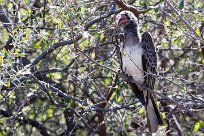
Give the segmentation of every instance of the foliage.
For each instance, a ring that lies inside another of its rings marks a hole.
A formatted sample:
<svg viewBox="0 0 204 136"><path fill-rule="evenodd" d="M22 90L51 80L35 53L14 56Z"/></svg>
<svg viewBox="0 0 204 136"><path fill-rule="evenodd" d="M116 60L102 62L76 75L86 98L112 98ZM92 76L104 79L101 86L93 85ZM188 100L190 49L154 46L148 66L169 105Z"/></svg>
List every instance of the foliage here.
<svg viewBox="0 0 204 136"><path fill-rule="evenodd" d="M120 70L120 66L117 51L117 47L115 27L114 23L116 14L120 12L121 8L112 2L104 0L63 0L59 1L51 0L23 0L19 1L1 0L0 11L0 21L0 71L0 135L86 135L97 134L102 135L106 134L119 135L148 135L149 133L146 126L145 111L132 92ZM193 135L204 133L203 112L204 106L204 81L203 69L204 59L204 17L203 13L204 5L201 0L178 1L167 1L161 0L157 3L152 0L148 1L138 0L129 0L125 1L141 10L149 9L144 14L139 15L140 32L149 31L152 35L159 59L158 68L158 73L155 89L159 107L165 122L161 135L165 133L169 135Z"/></svg>

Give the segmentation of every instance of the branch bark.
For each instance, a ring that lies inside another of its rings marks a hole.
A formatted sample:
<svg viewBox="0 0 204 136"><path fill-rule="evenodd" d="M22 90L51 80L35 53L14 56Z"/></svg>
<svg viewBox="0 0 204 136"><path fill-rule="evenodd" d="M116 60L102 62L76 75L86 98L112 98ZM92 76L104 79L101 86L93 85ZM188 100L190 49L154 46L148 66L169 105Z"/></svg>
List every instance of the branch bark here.
<svg viewBox="0 0 204 136"><path fill-rule="evenodd" d="M191 32L192 32L197 39L201 41L202 44L204 44L204 41L201 36L198 35L195 30L186 19L182 17L178 11L172 6L168 0L166 0L167 5L171 8L171 9L179 18L188 28L190 31Z"/></svg>
<svg viewBox="0 0 204 136"><path fill-rule="evenodd" d="M78 35L75 39L70 39L72 40L60 42L55 44L48 49L43 52L42 53L42 54L37 57L32 63L31 65L35 65L41 60L46 57L46 55L50 53L56 49L57 48L61 46L73 44L74 42L80 40L82 37L82 35Z"/></svg>
<svg viewBox="0 0 204 136"><path fill-rule="evenodd" d="M153 7L149 7L148 9L143 10L139 10L135 7L131 5L126 4L121 0L114 0L114 1L122 10L126 10L131 11L138 19L139 17L139 15L147 12L151 10L152 8L153 10ZM162 2L160 1L156 3L153 5L155 6L157 5Z"/></svg>
<svg viewBox="0 0 204 136"><path fill-rule="evenodd" d="M150 91L150 92L155 94L161 97L161 98L173 103L178 106L178 108L185 111L190 115L195 117L199 120L200 120L204 121L204 118L199 115L200 114L194 113L190 110L187 108L183 106L185 105L180 104L174 100L170 98L169 97L155 91L153 91L149 89L147 90Z"/></svg>
<svg viewBox="0 0 204 136"><path fill-rule="evenodd" d="M23 123L28 124L32 126L36 127L43 136L50 136L47 131L47 128L37 121L35 120L33 120L29 118L24 117L22 118L18 118L17 116L16 120L20 123ZM3 110L0 109L0 114L4 116L4 117L11 118L13 117L13 115L7 111Z"/></svg>
<svg viewBox="0 0 204 136"><path fill-rule="evenodd" d="M97 114L100 127L99 136L106 136L106 125L104 119L104 113L102 112L98 112ZM114 78L113 76L113 79L111 87L108 92L106 96L106 102L101 104L101 105L98 106L101 108L106 108L104 107L108 104L107 103L110 99L113 93L114 89L112 89L116 86L116 82L118 78L118 77L117 73Z"/></svg>
<svg viewBox="0 0 204 136"><path fill-rule="evenodd" d="M3 25L7 30L8 32L9 30L9 26L10 22L8 18L4 12L2 7L0 4L0 20L3 24Z"/></svg>

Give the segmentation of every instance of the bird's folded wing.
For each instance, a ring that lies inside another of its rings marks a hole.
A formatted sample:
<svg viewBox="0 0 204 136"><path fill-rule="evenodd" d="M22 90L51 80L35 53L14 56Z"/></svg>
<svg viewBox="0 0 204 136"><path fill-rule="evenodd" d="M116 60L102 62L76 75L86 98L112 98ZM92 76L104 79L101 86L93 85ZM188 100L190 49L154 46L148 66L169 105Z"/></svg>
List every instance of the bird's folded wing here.
<svg viewBox="0 0 204 136"><path fill-rule="evenodd" d="M155 76L157 73L157 58L154 45L153 44L152 38L148 32L144 32L142 36L142 45L144 53L142 57L143 68L145 75L144 75L145 77L144 86L151 90L154 90Z"/></svg>

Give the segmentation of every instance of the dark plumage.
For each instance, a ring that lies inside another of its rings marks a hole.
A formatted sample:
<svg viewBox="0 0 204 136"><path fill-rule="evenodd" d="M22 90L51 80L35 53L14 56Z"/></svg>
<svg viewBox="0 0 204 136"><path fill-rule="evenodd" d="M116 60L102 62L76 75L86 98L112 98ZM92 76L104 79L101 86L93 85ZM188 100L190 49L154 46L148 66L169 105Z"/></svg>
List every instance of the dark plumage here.
<svg viewBox="0 0 204 136"><path fill-rule="evenodd" d="M122 33L123 35L119 43L121 44L122 51L121 56L121 67L124 73L128 76L132 78L130 85L136 96L142 104L146 108L147 118L149 128L152 133L156 132L158 130L158 126L163 124L163 122L158 109L155 102L154 97L154 95L147 90L154 90L155 78L156 73L157 75L157 59L155 50L153 42L151 37L149 33L145 31L142 35L142 39L139 32L138 23L138 21L134 14L128 11L123 11L117 15L116 20L116 28L118 33Z"/></svg>

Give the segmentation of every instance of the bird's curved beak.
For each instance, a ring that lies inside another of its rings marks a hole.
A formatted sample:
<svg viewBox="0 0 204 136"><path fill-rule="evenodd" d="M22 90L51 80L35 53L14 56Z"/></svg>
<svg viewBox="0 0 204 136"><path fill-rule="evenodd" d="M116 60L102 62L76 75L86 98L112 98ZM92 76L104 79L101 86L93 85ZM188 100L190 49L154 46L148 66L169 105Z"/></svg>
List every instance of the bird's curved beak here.
<svg viewBox="0 0 204 136"><path fill-rule="evenodd" d="M120 26L125 23L129 21L129 20L125 15L121 15L121 16L119 20L118 26Z"/></svg>
<svg viewBox="0 0 204 136"><path fill-rule="evenodd" d="M120 19L119 20L118 24L116 24L115 28L116 26L116 30L119 30L119 27L123 24L127 22L129 22L129 20L125 15L121 15Z"/></svg>

